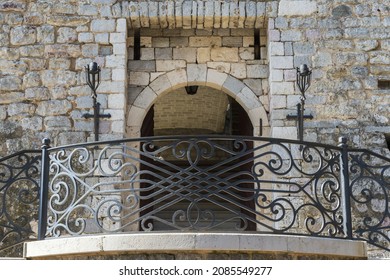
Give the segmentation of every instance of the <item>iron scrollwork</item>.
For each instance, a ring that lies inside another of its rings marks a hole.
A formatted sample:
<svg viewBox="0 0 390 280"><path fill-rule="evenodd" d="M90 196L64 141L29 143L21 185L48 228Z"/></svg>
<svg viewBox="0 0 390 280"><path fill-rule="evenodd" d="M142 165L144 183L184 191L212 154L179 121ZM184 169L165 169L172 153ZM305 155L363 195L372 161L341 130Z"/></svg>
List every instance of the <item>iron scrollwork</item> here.
<svg viewBox="0 0 390 280"><path fill-rule="evenodd" d="M367 241L369 243L385 250L390 250L390 214L389 210L390 184L390 160L378 154L365 150L356 150L350 153L350 182L353 216L355 238Z"/></svg>
<svg viewBox="0 0 390 280"><path fill-rule="evenodd" d="M348 149L299 141L253 137L207 136L170 137L166 136L134 139L50 148L49 158L50 162L48 188L47 236L79 235L83 234L108 232L176 230L181 231L251 231L272 233L360 239L387 251L390 246L390 217L389 204L390 176L390 158L365 150ZM23 151L0 160L0 254L27 240L36 238L38 204L40 189L41 151ZM346 220L353 229L352 235L346 232ZM352 217L345 211L351 206ZM346 202L345 194L351 198Z"/></svg>
<svg viewBox="0 0 390 280"><path fill-rule="evenodd" d="M255 230L268 232L312 235L343 236L339 174L339 150L328 147L319 147L278 140L232 137L154 137L145 139L131 140L95 147L85 145L72 148L53 149L51 153L51 175L49 204L48 235L57 236L65 233L75 235L90 232L113 232L137 228L144 231L161 230Z"/></svg>
<svg viewBox="0 0 390 280"><path fill-rule="evenodd" d="M39 192L40 160L41 158L40 151L22 151L0 159L0 256L21 256L21 249L17 246L26 240L36 239L36 235Z"/></svg>

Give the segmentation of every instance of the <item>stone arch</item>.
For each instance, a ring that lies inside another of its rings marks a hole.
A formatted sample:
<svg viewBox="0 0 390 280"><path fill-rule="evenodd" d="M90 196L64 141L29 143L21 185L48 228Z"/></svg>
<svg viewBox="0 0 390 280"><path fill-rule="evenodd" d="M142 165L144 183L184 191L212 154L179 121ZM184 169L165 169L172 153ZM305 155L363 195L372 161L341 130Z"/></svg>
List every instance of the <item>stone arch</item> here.
<svg viewBox="0 0 390 280"><path fill-rule="evenodd" d="M235 99L243 108L247 113L254 129L253 135L258 136L260 132L260 118L262 121L263 131L262 136L269 136L269 124L268 117L263 105L253 91L241 81L230 75L212 68L208 68L204 65L192 65L186 68L176 69L161 75L153 81L139 94L130 107L127 113L127 137L140 137L139 132L145 117L148 111L158 98L171 91L182 87L194 85L205 86L220 90Z"/></svg>

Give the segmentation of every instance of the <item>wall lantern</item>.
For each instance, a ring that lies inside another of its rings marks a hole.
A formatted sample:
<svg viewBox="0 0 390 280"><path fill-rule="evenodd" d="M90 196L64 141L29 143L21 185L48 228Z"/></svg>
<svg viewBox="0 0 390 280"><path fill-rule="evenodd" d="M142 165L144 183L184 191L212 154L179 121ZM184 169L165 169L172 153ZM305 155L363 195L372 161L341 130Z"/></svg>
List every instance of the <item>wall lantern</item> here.
<svg viewBox="0 0 390 280"><path fill-rule="evenodd" d="M100 82L100 74L101 70L97 63L92 61L89 65L85 66L86 78L87 83L89 87L90 87L92 91L93 107L93 114L87 113L83 114L83 117L87 119L92 118L94 119L94 127L95 141L99 141L99 126L100 118L110 118L112 114L100 114L100 104L97 100L97 96L96 91L99 86Z"/></svg>
<svg viewBox="0 0 390 280"><path fill-rule="evenodd" d="M298 88L301 94L300 99L300 103L297 104L297 115L289 114L286 119L293 119L297 120L298 140L303 141L304 119L313 119L313 115L305 115L304 112L305 101L306 99L305 93L311 84L311 77L312 71L310 71L307 65L303 64L296 68L296 80Z"/></svg>
<svg viewBox="0 0 390 280"><path fill-rule="evenodd" d="M197 93L198 87L199 86L185 86L186 93L189 95L195 95Z"/></svg>

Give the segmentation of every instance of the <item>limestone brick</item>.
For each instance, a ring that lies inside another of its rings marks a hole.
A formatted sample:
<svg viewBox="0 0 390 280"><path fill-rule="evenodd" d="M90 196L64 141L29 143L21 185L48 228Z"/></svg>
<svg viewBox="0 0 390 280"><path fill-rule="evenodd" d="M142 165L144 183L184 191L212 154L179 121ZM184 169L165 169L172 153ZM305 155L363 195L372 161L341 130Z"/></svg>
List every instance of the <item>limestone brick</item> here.
<svg viewBox="0 0 390 280"><path fill-rule="evenodd" d="M109 33L99 33L95 34L95 42L97 43L104 44L108 44L109 42Z"/></svg>
<svg viewBox="0 0 390 280"><path fill-rule="evenodd" d="M150 76L149 73L141 72L130 72L129 79L129 84L132 85L148 85L149 83Z"/></svg>
<svg viewBox="0 0 390 280"><path fill-rule="evenodd" d="M109 94L108 97L108 108L113 109L124 109L126 104L125 99L125 97L123 93L120 93L116 94Z"/></svg>
<svg viewBox="0 0 390 280"><path fill-rule="evenodd" d="M207 47L203 48L197 48L196 51L197 51L196 56L196 62L201 63L205 63L209 61L210 61L211 53L211 49Z"/></svg>
<svg viewBox="0 0 390 280"><path fill-rule="evenodd" d="M155 58L155 49L153 48L142 48L141 51L141 60L154 60Z"/></svg>
<svg viewBox="0 0 390 280"><path fill-rule="evenodd" d="M121 93L125 92L125 86L123 82L121 81L102 81L98 89L98 92L101 93ZM134 80L131 80L136 78L133 76L137 76L136 72L132 73L130 73L130 83ZM149 81L147 72L146 74L145 72L146 80L143 82L145 83Z"/></svg>
<svg viewBox="0 0 390 280"><path fill-rule="evenodd" d="M125 81L127 78L127 74L126 69L112 69L112 80L115 81Z"/></svg>
<svg viewBox="0 0 390 280"><path fill-rule="evenodd" d="M283 56L284 54L284 43L282 42L270 42L269 45L270 55L275 56Z"/></svg>
<svg viewBox="0 0 390 280"><path fill-rule="evenodd" d="M159 37L152 37L152 46L156 48L167 47L169 47L169 38Z"/></svg>
<svg viewBox="0 0 390 280"><path fill-rule="evenodd" d="M94 57L98 56L98 45L96 44L86 44L81 47L82 56L83 55L85 57Z"/></svg>
<svg viewBox="0 0 390 280"><path fill-rule="evenodd" d="M273 56L270 58L270 62L271 68L276 69L289 69L293 68L294 64L293 56Z"/></svg>
<svg viewBox="0 0 390 280"><path fill-rule="evenodd" d="M47 25L42 25L44 26L39 26L37 29L37 40L39 43L48 44L54 43L55 39L55 30L53 26Z"/></svg>
<svg viewBox="0 0 390 280"><path fill-rule="evenodd" d="M70 102L66 100L47 100L49 101L45 101L39 102L37 107L36 112L39 116L52 116L66 114L71 110L72 106Z"/></svg>
<svg viewBox="0 0 390 280"><path fill-rule="evenodd" d="M250 110L258 108L261 106L260 102L252 91L247 87L243 87L241 91L237 94L236 99L236 101L249 111Z"/></svg>
<svg viewBox="0 0 390 280"><path fill-rule="evenodd" d="M222 87L224 84L228 76L227 74L214 69L210 69L210 67L207 71L207 85L217 89L222 89Z"/></svg>
<svg viewBox="0 0 390 280"><path fill-rule="evenodd" d="M164 72L186 67L186 62L183 60L156 60L156 71L160 72Z"/></svg>
<svg viewBox="0 0 390 280"><path fill-rule="evenodd" d="M57 42L60 43L72 43L76 41L78 37L77 33L75 29L70 27L59 27L57 33Z"/></svg>
<svg viewBox="0 0 390 280"><path fill-rule="evenodd" d="M246 85L239 80L231 76L228 76L223 84L223 89L227 91L231 96L237 96L245 86Z"/></svg>
<svg viewBox="0 0 390 280"><path fill-rule="evenodd" d="M174 48L173 51L173 59L178 60L184 60L188 62L189 63L193 63L197 61L197 48ZM198 63L201 63L199 60Z"/></svg>
<svg viewBox="0 0 390 280"><path fill-rule="evenodd" d="M241 60L253 60L255 56L254 53L254 48L252 47L241 47L243 48L239 48L239 56Z"/></svg>
<svg viewBox="0 0 390 280"><path fill-rule="evenodd" d="M188 83L187 72L185 69L178 69L167 73L168 80L169 80L172 87L172 90L183 87L187 86Z"/></svg>
<svg viewBox="0 0 390 280"><path fill-rule="evenodd" d="M152 90L158 95L159 95L165 92L171 88L171 85L167 75L161 75L156 79L149 85Z"/></svg>
<svg viewBox="0 0 390 280"><path fill-rule="evenodd" d="M279 3L279 15L282 16L305 16L313 14L317 11L317 5L316 1L310 0L300 0L296 1L286 0L281 0Z"/></svg>
<svg viewBox="0 0 390 280"><path fill-rule="evenodd" d="M25 95L26 99L31 100L49 100L50 98L50 93L47 87L33 87L31 88L27 88L25 91Z"/></svg>
<svg viewBox="0 0 390 280"><path fill-rule="evenodd" d="M18 26L14 28L13 28L10 33L10 40L11 44L16 45L26 45L33 44L37 41L36 29L30 26Z"/></svg>
<svg viewBox="0 0 390 280"><path fill-rule="evenodd" d="M105 19L95 19L91 21L91 31L99 33L100 31L101 33L108 32L114 32L116 29L116 21L112 19L107 20Z"/></svg>
<svg viewBox="0 0 390 280"><path fill-rule="evenodd" d="M30 72L25 74L23 77L23 87L25 88L36 87L41 85L41 78L39 72L37 72L33 71L35 72Z"/></svg>
<svg viewBox="0 0 390 280"><path fill-rule="evenodd" d="M110 33L110 42L111 44L120 43L126 43L127 37L126 38L126 33L124 32L121 33L117 32L115 33Z"/></svg>
<svg viewBox="0 0 390 280"><path fill-rule="evenodd" d="M182 22L183 28L187 29L191 28L191 21L192 9L192 5L191 1L185 1L183 2L182 15L183 15Z"/></svg>
<svg viewBox="0 0 390 280"><path fill-rule="evenodd" d="M294 83L292 82L274 82L272 85L272 93L276 95L282 95L293 94L294 92Z"/></svg>
<svg viewBox="0 0 390 280"><path fill-rule="evenodd" d="M247 77L247 71L246 67L247 67L245 63L232 63L231 65L231 69L230 74L235 77L241 79L243 79Z"/></svg>
<svg viewBox="0 0 390 280"><path fill-rule="evenodd" d="M207 73L207 65L205 64L187 64L187 70L188 84L191 85L205 85L206 81Z"/></svg>
<svg viewBox="0 0 390 280"><path fill-rule="evenodd" d="M93 33L89 32L82 32L78 34L78 41L82 43L90 43L94 41L94 37Z"/></svg>
<svg viewBox="0 0 390 280"><path fill-rule="evenodd" d="M114 55L119 55L123 56L127 54L127 47L125 43L115 43L117 44L113 44L113 49L112 51Z"/></svg>
<svg viewBox="0 0 390 280"><path fill-rule="evenodd" d="M207 47L220 46L222 45L222 41L221 37L217 37L201 36L195 36L189 38L189 45L192 47Z"/></svg>
<svg viewBox="0 0 390 280"><path fill-rule="evenodd" d="M125 68L126 64L126 60L124 55L109 55L111 56L106 56L105 61L105 66L111 68Z"/></svg>
<svg viewBox="0 0 390 280"><path fill-rule="evenodd" d="M231 48L225 47L222 47L218 48L212 48L211 51L211 60L214 61L222 61L233 62L237 62L239 61L238 48Z"/></svg>
<svg viewBox="0 0 390 280"><path fill-rule="evenodd" d="M207 62L207 67L210 68L218 70L220 72L230 73L231 67L231 63L223 62Z"/></svg>
<svg viewBox="0 0 390 280"><path fill-rule="evenodd" d="M82 16L64 15L56 15L54 16L48 16L47 19L47 24L55 26L64 27L66 26L71 27L75 27L86 24L91 20L87 17Z"/></svg>
<svg viewBox="0 0 390 280"><path fill-rule="evenodd" d="M153 101L157 98L157 94L148 86L139 94L134 103L134 105L138 107L138 108L149 109L149 106L155 102Z"/></svg>
<svg viewBox="0 0 390 280"><path fill-rule="evenodd" d="M285 95L273 95L270 101L271 101L270 103L271 109L275 109L286 108L287 104L287 99Z"/></svg>
<svg viewBox="0 0 390 280"><path fill-rule="evenodd" d="M155 48L155 59L162 60L172 60L172 48Z"/></svg>
<svg viewBox="0 0 390 280"><path fill-rule="evenodd" d="M84 4L85 5L80 5L78 9L78 13L81 15L90 16L97 16L98 14L98 10L96 6L92 5Z"/></svg>
<svg viewBox="0 0 390 280"><path fill-rule="evenodd" d="M4 77L0 77L0 82L1 90L4 91L12 91L21 90L22 88L22 81L19 77L13 76L6 76Z"/></svg>

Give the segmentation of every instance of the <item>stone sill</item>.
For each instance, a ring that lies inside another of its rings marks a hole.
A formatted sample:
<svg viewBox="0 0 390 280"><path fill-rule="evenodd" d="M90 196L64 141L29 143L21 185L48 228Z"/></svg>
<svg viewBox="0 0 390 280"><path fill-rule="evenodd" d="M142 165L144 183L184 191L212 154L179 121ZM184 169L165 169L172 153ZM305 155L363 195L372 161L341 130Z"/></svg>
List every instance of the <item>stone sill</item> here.
<svg viewBox="0 0 390 280"><path fill-rule="evenodd" d="M100 235L49 239L25 243L24 252L25 259L46 259L84 255L127 254L183 252L191 252L204 253L217 251L222 252L273 253L297 254L302 255L322 255L330 257L343 258L356 258L367 259L367 253L366 243L362 241L354 241L350 240L313 237L292 236L244 233L138 233L107 235Z"/></svg>

